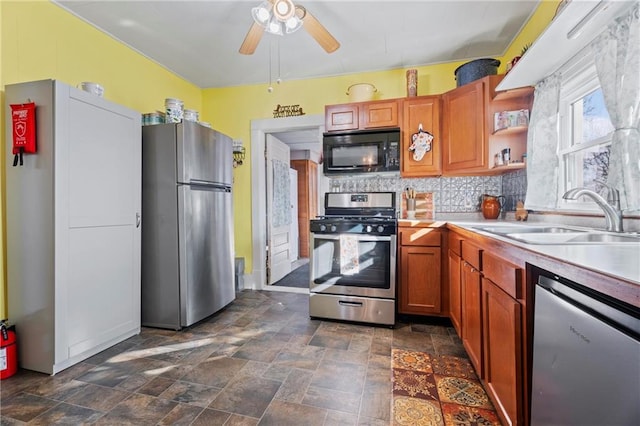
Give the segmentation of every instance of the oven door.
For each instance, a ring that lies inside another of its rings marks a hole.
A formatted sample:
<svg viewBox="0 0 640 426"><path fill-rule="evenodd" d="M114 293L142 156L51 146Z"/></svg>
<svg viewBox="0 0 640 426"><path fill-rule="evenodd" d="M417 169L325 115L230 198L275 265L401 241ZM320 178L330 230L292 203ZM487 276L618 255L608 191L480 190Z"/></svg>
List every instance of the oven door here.
<svg viewBox="0 0 640 426"><path fill-rule="evenodd" d="M386 236L375 236L356 234L325 234L311 233L310 243L312 252L310 263L311 278L310 283L310 292L317 293L395 299L396 289L396 235Z"/></svg>

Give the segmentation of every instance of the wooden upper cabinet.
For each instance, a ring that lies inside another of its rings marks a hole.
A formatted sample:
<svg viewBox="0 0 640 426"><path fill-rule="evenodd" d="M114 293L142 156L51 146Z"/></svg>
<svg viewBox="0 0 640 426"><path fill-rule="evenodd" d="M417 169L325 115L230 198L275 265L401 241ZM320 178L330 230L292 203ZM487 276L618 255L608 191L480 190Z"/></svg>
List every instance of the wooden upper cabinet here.
<svg viewBox="0 0 640 426"><path fill-rule="evenodd" d="M403 100L402 118L401 176L408 177L436 176L442 174L441 159L441 148L442 144L441 129L441 96L422 96L420 97L410 98ZM426 132L430 133L433 137L431 148L419 161L409 149L413 141L413 135L419 132L420 127Z"/></svg>
<svg viewBox="0 0 640 426"><path fill-rule="evenodd" d="M491 75L467 84L443 94L443 175L453 176L460 175L478 175L497 174L525 167L521 157L526 152L527 126L510 126L504 129L495 130L495 114L525 110L530 113L533 100L533 88L529 87L496 93L495 88L505 75ZM512 163L500 166L496 166L495 155L510 147Z"/></svg>
<svg viewBox="0 0 640 426"><path fill-rule="evenodd" d="M487 159L485 142L486 124L485 116L486 114L484 98L485 86L485 80L481 79L448 92L443 96L444 106L443 134L444 138L443 151L443 173L469 171L485 168Z"/></svg>
<svg viewBox="0 0 640 426"><path fill-rule="evenodd" d="M363 130L368 129L390 127L399 127L400 123L399 118L399 106L400 100L396 99L387 100L331 105L325 106L325 129L327 132L340 131Z"/></svg>
<svg viewBox="0 0 640 426"><path fill-rule="evenodd" d="M353 130L357 130L359 127L359 109L357 104L342 104L338 105L329 105L325 106L325 125L326 131Z"/></svg>
<svg viewBox="0 0 640 426"><path fill-rule="evenodd" d="M385 101L374 101L361 104L361 127L365 129L385 127L399 127L398 108L399 101L396 99Z"/></svg>

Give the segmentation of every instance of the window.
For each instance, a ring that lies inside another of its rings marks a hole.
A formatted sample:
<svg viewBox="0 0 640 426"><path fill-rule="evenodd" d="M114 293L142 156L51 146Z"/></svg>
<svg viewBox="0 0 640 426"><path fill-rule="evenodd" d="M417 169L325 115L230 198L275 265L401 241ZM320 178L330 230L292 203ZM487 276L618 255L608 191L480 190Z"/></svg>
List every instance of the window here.
<svg viewBox="0 0 640 426"><path fill-rule="evenodd" d="M606 182L611 141L614 129L607 111L591 53L578 55L578 59L565 66L562 72L562 85L560 94L559 147L558 151L561 181L559 187L560 208L574 210L600 210L591 199L583 197L577 200L565 200L560 196L569 189L577 187L585 187L602 194L606 198L601 182Z"/></svg>

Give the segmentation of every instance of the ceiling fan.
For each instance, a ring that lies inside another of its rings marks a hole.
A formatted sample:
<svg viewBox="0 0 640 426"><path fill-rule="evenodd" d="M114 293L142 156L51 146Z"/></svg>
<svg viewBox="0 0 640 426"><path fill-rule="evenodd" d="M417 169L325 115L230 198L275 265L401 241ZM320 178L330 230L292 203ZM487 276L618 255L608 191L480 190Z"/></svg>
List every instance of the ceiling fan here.
<svg viewBox="0 0 640 426"><path fill-rule="evenodd" d="M306 30L320 45L327 53L332 53L340 47L340 44L317 19L302 6L293 4L292 0L264 0L259 6L252 9L252 14L254 21L247 34L239 50L241 54L249 55L253 54L265 31L274 34L280 35L294 32L303 26Z"/></svg>

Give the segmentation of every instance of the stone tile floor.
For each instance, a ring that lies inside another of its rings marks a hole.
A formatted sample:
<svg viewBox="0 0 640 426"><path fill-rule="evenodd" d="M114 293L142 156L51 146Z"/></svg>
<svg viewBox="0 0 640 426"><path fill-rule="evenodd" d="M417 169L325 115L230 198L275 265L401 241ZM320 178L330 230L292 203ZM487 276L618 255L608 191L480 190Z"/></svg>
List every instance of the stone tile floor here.
<svg viewBox="0 0 640 426"><path fill-rule="evenodd" d="M394 329L383 327L310 319L308 313L308 295L282 292L258 291L242 291L231 305L208 319L179 332L144 327L141 333L53 376L22 370L13 377L0 382L0 425L26 424L45 425L59 424L140 425L388 425L392 422L393 387L391 369L392 348L466 358L466 354L452 327L440 325L397 323Z"/></svg>

